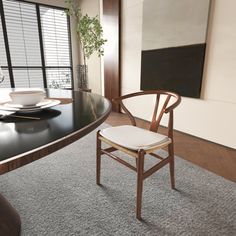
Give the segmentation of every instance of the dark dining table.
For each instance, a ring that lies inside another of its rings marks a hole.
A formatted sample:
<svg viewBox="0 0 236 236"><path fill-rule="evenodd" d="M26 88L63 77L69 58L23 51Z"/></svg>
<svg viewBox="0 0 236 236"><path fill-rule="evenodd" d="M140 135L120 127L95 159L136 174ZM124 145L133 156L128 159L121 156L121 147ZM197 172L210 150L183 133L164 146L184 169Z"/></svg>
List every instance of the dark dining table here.
<svg viewBox="0 0 236 236"><path fill-rule="evenodd" d="M42 110L38 112L25 114L15 114L21 116L28 116L36 119L30 119L10 116L0 119L0 175L21 167L48 155L62 148L88 134L105 121L111 111L111 103L103 96L87 92L67 90L46 89L46 98L60 100L60 104L50 108ZM4 192L2 196L0 193L0 235L19 235L21 226L20 217L16 210L11 205L3 196ZM0 104L1 102L1 95L5 94L7 96L12 89L0 89Z"/></svg>

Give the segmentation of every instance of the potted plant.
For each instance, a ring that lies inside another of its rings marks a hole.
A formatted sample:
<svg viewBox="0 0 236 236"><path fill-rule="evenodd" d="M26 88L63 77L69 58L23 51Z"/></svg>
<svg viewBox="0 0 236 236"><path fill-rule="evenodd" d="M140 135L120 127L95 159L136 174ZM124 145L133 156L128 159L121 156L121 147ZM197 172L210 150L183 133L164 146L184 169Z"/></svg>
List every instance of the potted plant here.
<svg viewBox="0 0 236 236"><path fill-rule="evenodd" d="M92 17L88 16L88 14L83 15L79 6L75 2L74 0L65 0L66 5L67 9L66 10L66 14L72 17L76 20L76 30L80 44L81 54L81 65L78 65L78 72L79 88L86 90L88 89L88 78L87 80L88 70L87 61L93 53L97 52L99 57L103 55L104 51L103 46L107 40L103 38L103 30L99 20L98 16Z"/></svg>

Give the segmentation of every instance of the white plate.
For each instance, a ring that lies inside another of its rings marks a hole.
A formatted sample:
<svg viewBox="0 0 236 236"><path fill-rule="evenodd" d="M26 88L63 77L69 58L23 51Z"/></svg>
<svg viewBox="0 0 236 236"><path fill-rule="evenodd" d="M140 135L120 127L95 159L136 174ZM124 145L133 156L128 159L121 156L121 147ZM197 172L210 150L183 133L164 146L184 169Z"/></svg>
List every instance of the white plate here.
<svg viewBox="0 0 236 236"><path fill-rule="evenodd" d="M31 113L38 112L44 109L49 108L50 108L57 105L61 103L61 101L59 100L50 99L46 99L40 103L37 104L33 107L27 106L23 106L19 104L14 104L10 102L8 102L0 104L0 110L13 111L17 112L18 113Z"/></svg>
<svg viewBox="0 0 236 236"><path fill-rule="evenodd" d="M4 103L4 107L5 106L13 108L28 109L40 108L41 107L49 104L53 101L50 99L44 99L43 101L38 103L34 105L29 105L25 106L20 104L13 103L12 101L10 102Z"/></svg>

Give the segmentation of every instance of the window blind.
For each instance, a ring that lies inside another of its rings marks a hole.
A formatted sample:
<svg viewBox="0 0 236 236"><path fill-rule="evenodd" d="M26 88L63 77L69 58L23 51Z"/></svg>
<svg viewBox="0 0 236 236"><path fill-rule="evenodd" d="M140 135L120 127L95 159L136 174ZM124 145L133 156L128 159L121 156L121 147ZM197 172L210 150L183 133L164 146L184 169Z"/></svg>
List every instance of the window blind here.
<svg viewBox="0 0 236 236"><path fill-rule="evenodd" d="M10 1L4 0L4 9L6 25L9 44L12 64L14 66L42 66L40 52L39 36L38 29L37 18L35 6L36 5L23 3L22 2Z"/></svg>
<svg viewBox="0 0 236 236"><path fill-rule="evenodd" d="M35 69L29 69L29 67L42 67L41 56L40 51L39 36L37 18L35 5L21 2L4 0L3 2L5 19L9 46L12 66L13 68L14 81L16 87L43 87L42 70L32 71Z"/></svg>
<svg viewBox="0 0 236 236"><path fill-rule="evenodd" d="M7 67L8 64L7 61L5 46L3 33L1 17L0 18L0 67L5 66L3 67ZM0 84L0 88L3 87L10 87L10 82L8 69L4 68L2 68L2 73L3 71L4 77L5 77L3 82L1 83Z"/></svg>
<svg viewBox="0 0 236 236"><path fill-rule="evenodd" d="M46 72L48 81L48 87L54 87L59 88L57 87L70 88L71 86L71 71L69 68L71 65L70 58L69 33L67 18L66 14L62 10L54 9L47 7L40 7L40 11L42 28L42 32L44 49L45 61L46 67L53 67L55 68L46 68ZM57 69L54 67L64 67L60 69Z"/></svg>
<svg viewBox="0 0 236 236"><path fill-rule="evenodd" d="M7 66L7 61L5 47L3 32L2 25L1 16L0 18L0 66Z"/></svg>
<svg viewBox="0 0 236 236"><path fill-rule="evenodd" d="M4 41L4 33L7 34L13 78L16 87L44 87L44 81L46 81L46 86L50 88L72 88L72 71L71 60L70 37L70 30L68 26L69 23L66 14L64 13L64 9L59 9L35 3L31 3L12 0L2 0L6 27L6 32L3 32L1 23L0 42L1 50L0 52L2 56L4 54L4 50L7 45ZM5 58L1 58L0 65L5 63L5 69L7 73L7 69L6 51L5 54ZM10 86L9 74L8 79L2 86Z"/></svg>
<svg viewBox="0 0 236 236"><path fill-rule="evenodd" d="M68 32L67 17L62 10L47 8L49 7L40 7L40 11L42 27L43 43L45 51L45 60L46 66L70 66L70 49L69 45Z"/></svg>

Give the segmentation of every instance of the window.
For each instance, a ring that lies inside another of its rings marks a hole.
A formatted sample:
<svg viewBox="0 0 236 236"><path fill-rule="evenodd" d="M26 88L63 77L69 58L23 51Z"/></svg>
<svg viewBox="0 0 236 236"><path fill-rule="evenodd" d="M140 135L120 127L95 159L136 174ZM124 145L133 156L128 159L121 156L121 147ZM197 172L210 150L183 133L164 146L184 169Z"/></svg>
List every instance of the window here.
<svg viewBox="0 0 236 236"><path fill-rule="evenodd" d="M0 0L1 21L0 28L0 64L6 77L4 81L0 86L3 87L37 87L60 88L72 88L72 69L70 41L70 27L68 18L63 9L30 2L13 0Z"/></svg>
<svg viewBox="0 0 236 236"><path fill-rule="evenodd" d="M6 51L4 43L4 38L2 26L2 21L0 17L0 66L2 66L2 68L5 78L3 82L4 83L0 83L0 87L11 87L9 75L9 72L7 68L8 64L7 62Z"/></svg>

